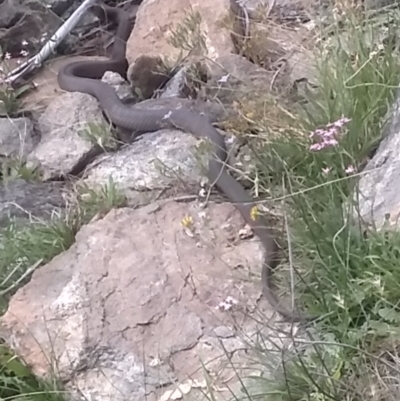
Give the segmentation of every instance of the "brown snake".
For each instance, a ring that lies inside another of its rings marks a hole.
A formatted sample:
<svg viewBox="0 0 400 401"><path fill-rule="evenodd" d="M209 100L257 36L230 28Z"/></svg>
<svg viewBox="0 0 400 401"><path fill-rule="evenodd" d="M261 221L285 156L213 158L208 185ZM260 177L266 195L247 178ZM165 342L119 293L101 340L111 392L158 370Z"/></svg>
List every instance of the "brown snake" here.
<svg viewBox="0 0 400 401"><path fill-rule="evenodd" d="M133 110L121 102L113 88L100 80L106 71L116 72L126 78L128 63L125 56L126 46L132 27L127 13L121 9L98 5L90 7L92 11L101 19L106 19L117 22L118 26L111 57L103 61L85 61L73 62L64 66L58 73L58 83L61 89L71 92L79 92L89 94L95 97L110 121L117 126L133 131L152 132L165 128L178 128L185 132L189 132L199 138L208 138L214 146L215 156L209 160L208 171L207 175L211 183L216 185L229 199L239 211L245 220L260 239L266 251L262 269L262 275L263 293L275 311L279 312L285 319L294 322L305 321L305 318L296 313L292 313L280 306L278 298L271 289L271 281L273 271L280 261L277 245L268 228L264 219L259 215L255 221L251 216L252 209L256 204L239 182L234 179L226 170L225 162L227 158L227 153L224 139L212 125L206 116L187 110L179 109Z"/></svg>

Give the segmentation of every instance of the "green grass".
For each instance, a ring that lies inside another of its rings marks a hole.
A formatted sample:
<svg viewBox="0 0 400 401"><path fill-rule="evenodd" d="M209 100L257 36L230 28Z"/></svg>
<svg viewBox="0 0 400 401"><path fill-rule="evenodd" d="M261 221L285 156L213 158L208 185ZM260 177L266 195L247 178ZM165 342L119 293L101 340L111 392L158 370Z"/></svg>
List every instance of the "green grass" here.
<svg viewBox="0 0 400 401"><path fill-rule="evenodd" d="M351 166L357 171L381 138L384 118L395 98L396 87L400 81L400 59L395 47L400 21L398 12L389 25L386 45L373 44L380 28L374 25L375 20L361 20L352 13L342 23L341 33L335 24L329 44L318 55L319 88L308 96L306 105L280 129L281 135L254 149L261 188L272 188L268 192L285 201L285 210L289 211L289 235L293 264L300 277L296 282L297 302L307 313L322 317L314 323L319 341L310 338L310 348L305 352L291 353L286 362L273 374L273 380L263 379L262 393L267 401L282 400L383 400L396 399L393 384L399 385L400 364L396 358L381 353L383 348L395 349L400 337L400 271L398 267L400 252L400 233L383 229L379 231L363 226L354 211L358 208L353 196L358 174L345 172ZM337 144L317 151L311 149L310 133L336 121L343 117L350 119ZM259 133L266 138L271 137L271 132L266 127ZM343 32L352 39L346 43ZM254 126L260 130L260 122L254 121Z"/></svg>

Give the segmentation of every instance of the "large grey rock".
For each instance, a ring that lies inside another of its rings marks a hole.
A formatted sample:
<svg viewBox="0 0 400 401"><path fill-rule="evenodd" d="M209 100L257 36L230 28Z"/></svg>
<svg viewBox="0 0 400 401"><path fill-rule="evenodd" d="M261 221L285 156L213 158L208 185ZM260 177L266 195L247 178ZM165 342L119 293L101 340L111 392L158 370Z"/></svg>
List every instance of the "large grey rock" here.
<svg viewBox="0 0 400 401"><path fill-rule="evenodd" d="M234 47L230 37L229 29L221 25L221 20L226 17L229 11L230 0L202 0L193 5L191 0L169 0L166 8L163 0L145 0L141 4L137 14L134 28L127 43L127 58L130 64L143 54L157 57L161 55L171 60L176 60L182 50L179 46L174 47L170 40L172 36L172 31L177 31L180 24L186 30L189 41L194 42L198 39L199 27L206 43L206 49L195 50L199 52L206 52L208 57L214 59L221 55L234 52ZM196 11L201 17L200 27L192 20L188 23L183 21ZM182 41L184 35L180 35Z"/></svg>
<svg viewBox="0 0 400 401"><path fill-rule="evenodd" d="M41 138L40 142L30 154L28 157L28 165L37 167L39 165L45 180L69 173L82 157L92 148L92 144L78 135L78 131L84 129L88 123L105 123L98 103L96 99L90 95L78 93L66 93L54 99L40 118L38 122L38 127L41 134Z"/></svg>
<svg viewBox="0 0 400 401"><path fill-rule="evenodd" d="M182 204L169 201L158 203L135 210L125 209L113 210L104 218L84 226L76 237L76 243L66 252L57 256L48 264L35 271L29 283L18 291L12 299L8 310L1 320L0 335L40 376L50 376L56 366L58 376L64 380L68 389L81 392L82 396L102 401L133 401L154 400L171 387L161 388L170 383L180 384L189 378L203 381L201 361L221 389L236 383L236 376L226 359L225 347L239 372L249 368L250 359L237 333L259 336L257 318L265 331L270 314L266 302L259 303L261 286L258 278L254 280L249 277L259 277L263 251L258 241L238 240L238 232L244 221L233 206L228 204L210 204L206 211L193 204ZM191 216L194 223L188 228L182 228L181 221L186 216ZM192 387L191 394L195 399L203 399L200 392ZM224 399L227 390L220 392L217 399ZM256 302L266 310L256 309ZM236 330L235 321L241 324Z"/></svg>

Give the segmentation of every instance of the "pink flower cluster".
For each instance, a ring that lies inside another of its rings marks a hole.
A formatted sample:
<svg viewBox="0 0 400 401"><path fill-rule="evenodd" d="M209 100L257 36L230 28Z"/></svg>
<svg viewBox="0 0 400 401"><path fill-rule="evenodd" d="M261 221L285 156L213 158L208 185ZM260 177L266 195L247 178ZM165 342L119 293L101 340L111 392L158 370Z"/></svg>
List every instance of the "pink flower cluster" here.
<svg viewBox="0 0 400 401"><path fill-rule="evenodd" d="M338 143L338 137L343 127L352 120L344 117L336 121L327 125L322 129L317 129L308 136L312 139L317 137L318 142L314 143L310 146L310 150L319 151L327 147L336 146Z"/></svg>

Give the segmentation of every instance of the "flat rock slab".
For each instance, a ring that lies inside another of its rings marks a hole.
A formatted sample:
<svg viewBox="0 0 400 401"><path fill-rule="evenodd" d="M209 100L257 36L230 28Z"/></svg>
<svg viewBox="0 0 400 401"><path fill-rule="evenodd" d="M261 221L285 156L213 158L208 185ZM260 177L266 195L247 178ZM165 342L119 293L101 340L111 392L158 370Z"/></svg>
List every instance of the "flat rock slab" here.
<svg viewBox="0 0 400 401"><path fill-rule="evenodd" d="M158 399L168 388L159 388L170 383L181 383L188 378L204 380L200 359L211 373L218 374L222 366L230 366L220 361L227 353L232 357L246 347L234 335L236 330L247 335L250 330L257 331L254 327L256 319L252 318L261 294L260 273L263 250L258 240L238 240L238 230L244 226L241 216L231 204L211 204L204 210L196 204L182 204L166 200L135 210L126 208L111 211L103 220L94 221L81 229L76 238L76 243L66 252L57 256L48 264L35 271L30 282L18 291L12 299L8 310L1 320L0 333L17 353L22 356L37 375L50 375L50 363L72 391L77 390L87 399L137 401ZM232 371L221 375L221 386L231 385L237 376ZM182 218L192 216L193 224L190 230L182 225ZM237 365L245 369L249 360L248 355ZM265 328L267 319L264 314L261 325Z"/></svg>

